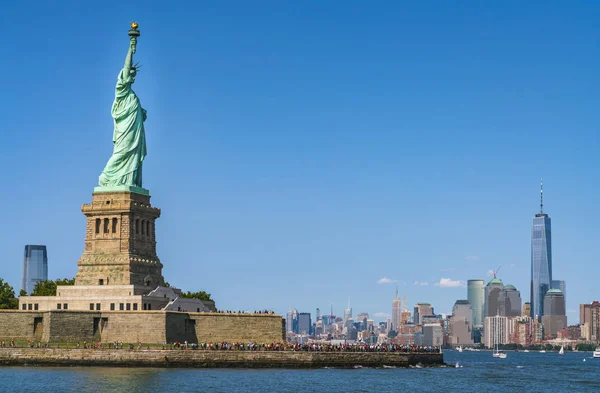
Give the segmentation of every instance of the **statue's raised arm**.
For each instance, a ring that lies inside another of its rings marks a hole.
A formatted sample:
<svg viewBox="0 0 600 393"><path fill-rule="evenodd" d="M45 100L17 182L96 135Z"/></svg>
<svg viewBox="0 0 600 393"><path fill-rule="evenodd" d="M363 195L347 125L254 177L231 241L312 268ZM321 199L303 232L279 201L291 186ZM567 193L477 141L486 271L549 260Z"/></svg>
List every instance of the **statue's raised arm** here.
<svg viewBox="0 0 600 393"><path fill-rule="evenodd" d="M142 188L142 164L146 154L146 145L144 123L146 112L141 106L139 99L130 87L135 81L138 66L133 64L133 55L136 51L137 39L140 35L137 24L132 23L130 33L130 43L124 66L119 75L115 92L115 99L112 106L111 113L114 120L113 147L113 153L99 178L99 191L113 189L126 189L138 192L148 192Z"/></svg>

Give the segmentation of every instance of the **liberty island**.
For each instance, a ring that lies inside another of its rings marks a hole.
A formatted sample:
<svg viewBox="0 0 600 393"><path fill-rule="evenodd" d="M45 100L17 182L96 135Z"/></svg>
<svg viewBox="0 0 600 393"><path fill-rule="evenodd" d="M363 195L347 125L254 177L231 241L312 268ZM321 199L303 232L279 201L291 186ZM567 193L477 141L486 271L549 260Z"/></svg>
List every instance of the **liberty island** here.
<svg viewBox="0 0 600 393"><path fill-rule="evenodd" d="M150 191L143 187L142 169L147 153L145 129L146 112L132 88L139 68L133 61L140 33L138 24L132 23L129 33L129 46L123 68L119 71L111 113L114 122L112 154L99 177L98 186L94 188L91 203L82 205L81 210L86 217L84 250L78 262L74 285L57 285L55 296L20 296L18 310L0 310L0 363L8 365L36 364L41 365L126 365L172 367L245 367L305 368L324 367L382 366L407 367L413 365L438 365L444 363L439 348L421 346L367 345L341 345L317 344L302 346L285 344L285 319L272 312L218 312L214 301L184 297L181 290L167 285L162 273L163 265L156 251L156 224L162 211L150 203ZM136 342L137 351L123 350L123 342L132 350ZM191 352L184 349L205 349ZM20 343L28 342L25 349Z"/></svg>

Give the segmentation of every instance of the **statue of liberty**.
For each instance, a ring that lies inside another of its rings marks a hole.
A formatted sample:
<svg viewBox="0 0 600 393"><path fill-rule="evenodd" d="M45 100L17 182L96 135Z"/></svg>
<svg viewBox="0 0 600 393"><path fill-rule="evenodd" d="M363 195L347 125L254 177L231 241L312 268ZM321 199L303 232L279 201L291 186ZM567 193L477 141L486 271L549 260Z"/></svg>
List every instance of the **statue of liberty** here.
<svg viewBox="0 0 600 393"><path fill-rule="evenodd" d="M133 63L133 55L136 51L137 38L140 34L136 23L131 23L130 38L130 44L123 69L119 73L115 90L115 98L112 106L111 113L114 120L113 147L113 153L99 177L99 184L98 191L114 189L142 188L142 164L147 153L144 124L146 117L146 110L141 107L139 99L131 88L137 73L138 65Z"/></svg>

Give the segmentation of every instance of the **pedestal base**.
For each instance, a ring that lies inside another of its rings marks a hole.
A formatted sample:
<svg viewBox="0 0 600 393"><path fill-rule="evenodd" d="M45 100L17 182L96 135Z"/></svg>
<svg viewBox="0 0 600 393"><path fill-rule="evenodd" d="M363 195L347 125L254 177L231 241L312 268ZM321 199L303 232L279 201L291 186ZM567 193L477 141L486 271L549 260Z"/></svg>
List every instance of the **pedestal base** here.
<svg viewBox="0 0 600 393"><path fill-rule="evenodd" d="M129 186L123 185L121 186L98 186L94 188L94 193L103 193L126 192L131 192L143 195L149 196L149 190L141 187L133 186Z"/></svg>

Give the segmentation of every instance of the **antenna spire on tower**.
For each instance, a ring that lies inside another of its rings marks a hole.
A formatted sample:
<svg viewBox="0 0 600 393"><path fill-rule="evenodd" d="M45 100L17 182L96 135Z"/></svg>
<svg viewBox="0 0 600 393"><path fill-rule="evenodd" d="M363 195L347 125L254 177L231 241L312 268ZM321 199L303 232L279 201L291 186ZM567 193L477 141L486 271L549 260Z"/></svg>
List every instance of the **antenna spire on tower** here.
<svg viewBox="0 0 600 393"><path fill-rule="evenodd" d="M398 299L398 287L396 284L396 299Z"/></svg>
<svg viewBox="0 0 600 393"><path fill-rule="evenodd" d="M540 214L543 214L543 181L541 178L540 185Z"/></svg>

